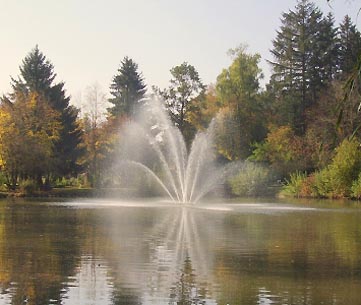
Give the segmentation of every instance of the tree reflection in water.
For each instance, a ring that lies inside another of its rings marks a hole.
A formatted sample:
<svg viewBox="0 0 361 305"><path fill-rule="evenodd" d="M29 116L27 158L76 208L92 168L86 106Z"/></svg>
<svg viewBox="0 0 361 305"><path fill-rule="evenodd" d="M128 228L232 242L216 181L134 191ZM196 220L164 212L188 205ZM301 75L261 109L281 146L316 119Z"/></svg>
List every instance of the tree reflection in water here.
<svg viewBox="0 0 361 305"><path fill-rule="evenodd" d="M182 269L179 281L175 283L175 286L171 288L170 298L169 305L191 305L206 304L205 297L206 289L200 289L197 287L196 278L190 257L188 255L184 261L184 265Z"/></svg>
<svg viewBox="0 0 361 305"><path fill-rule="evenodd" d="M133 305L238 304L358 304L361 297L361 259L359 254L361 247L361 209L331 209L313 210L269 204L252 204L232 205L232 210L223 206L168 206L164 204L143 202L137 206L131 202L121 206L118 202L94 200L90 202L74 202L75 208L70 203L55 205L51 203L0 203L0 305L39 305L46 304L79 305L83 304L116 305L129 304Z"/></svg>
<svg viewBox="0 0 361 305"><path fill-rule="evenodd" d="M215 245L212 241L213 228L204 217L203 213L198 213L198 209L189 207L178 207L170 210L164 220L152 229L152 233L153 239L150 243L151 262L152 268L146 276L150 293L149 299L159 299L169 296L169 304L187 305L190 304L206 304L208 295L214 286L213 277L211 272L213 269L213 248Z"/></svg>

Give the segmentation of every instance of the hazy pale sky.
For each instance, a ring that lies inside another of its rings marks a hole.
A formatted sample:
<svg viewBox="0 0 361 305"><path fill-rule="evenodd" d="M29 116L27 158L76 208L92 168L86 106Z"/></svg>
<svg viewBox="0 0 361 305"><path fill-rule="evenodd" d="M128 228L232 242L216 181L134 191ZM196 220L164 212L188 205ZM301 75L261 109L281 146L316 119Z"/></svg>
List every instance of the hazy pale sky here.
<svg viewBox="0 0 361 305"><path fill-rule="evenodd" d="M272 59L269 50L280 24L281 13L295 7L297 0L236 0L128 0L64 0L60 1L42 0L0 0L0 36L1 40L0 73L0 94L10 91L10 76L16 77L19 73L19 66L23 58L38 44L39 48L54 65L58 81L64 81L68 93L75 97L89 85L98 82L106 94L111 80L124 56L129 56L137 63L149 87L153 85L166 87L171 76L169 70L185 61L195 66L205 84L214 83L222 69L228 67L231 61L227 54L228 49L237 47L241 43L249 44L249 52L262 54L261 66L267 79L271 71L265 59ZM333 12L338 23L348 13L359 28L361 16L356 17L361 1L357 0L333 0L329 6L325 0L313 1L324 13Z"/></svg>

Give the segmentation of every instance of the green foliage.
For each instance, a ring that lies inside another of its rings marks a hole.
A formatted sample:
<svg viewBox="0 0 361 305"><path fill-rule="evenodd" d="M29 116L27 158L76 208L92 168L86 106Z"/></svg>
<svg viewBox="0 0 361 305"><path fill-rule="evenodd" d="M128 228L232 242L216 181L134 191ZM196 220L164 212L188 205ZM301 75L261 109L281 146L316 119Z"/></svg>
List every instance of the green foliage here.
<svg viewBox="0 0 361 305"><path fill-rule="evenodd" d="M219 128L217 138L217 145L221 154L231 160L247 158L251 152L250 144L256 141L261 141L264 137L266 133L264 122L265 122L265 116L263 116L263 106L259 94L259 81L263 76L261 70L258 66L260 59L260 54L247 54L245 45L230 51L229 52L233 60L232 64L217 77L216 90L217 98L221 103L222 107Z"/></svg>
<svg viewBox="0 0 361 305"><path fill-rule="evenodd" d="M193 136L189 130L192 129L190 122L189 114L192 110L195 103L195 100L204 94L205 87L201 80L198 72L195 67L184 61L182 64L174 67L170 71L172 76L169 87L163 90L155 89L159 95L163 98L172 120L177 126L183 135L187 136L186 139L188 143Z"/></svg>
<svg viewBox="0 0 361 305"><path fill-rule="evenodd" d="M0 192L3 191L7 191L8 189L8 185L7 187L8 180L6 176L6 174L3 169L2 171L1 169L0 174Z"/></svg>
<svg viewBox="0 0 361 305"><path fill-rule="evenodd" d="M282 124L290 124L297 133L302 134L305 132L306 128L304 115L307 108L316 102L320 91L334 74L337 60L336 51L337 46L336 39L336 31L333 25L333 20L332 16L324 18L320 10L312 3L306 0L299 1L295 9L283 14L281 29L277 32L277 36L273 42L273 48L271 51L274 57L273 66L273 72L270 89L274 91L277 98L275 106Z"/></svg>
<svg viewBox="0 0 361 305"><path fill-rule="evenodd" d="M230 178L228 182L231 188L232 194L239 196L264 196L269 193L268 188L272 182L272 178L268 169L255 163L245 162L236 176Z"/></svg>
<svg viewBox="0 0 361 305"><path fill-rule="evenodd" d="M37 45L24 59L20 68L21 78L20 76L18 80L12 79L13 83L12 86L14 91L18 91L20 88L24 90L28 90L38 92L43 92L48 91L52 84L56 76L54 72L54 68L50 61L48 61L44 55L39 49Z"/></svg>
<svg viewBox="0 0 361 305"><path fill-rule="evenodd" d="M339 30L339 44L340 48L339 53L339 67L340 71L341 71L347 75L353 71L360 55L361 51L361 35L352 21L350 17L347 14L340 25Z"/></svg>
<svg viewBox="0 0 361 305"><path fill-rule="evenodd" d="M324 169L319 171L315 173L314 174L314 181L315 197L319 197L323 198L330 197L332 191L331 176L329 171L327 167Z"/></svg>
<svg viewBox="0 0 361 305"><path fill-rule="evenodd" d="M73 177L67 178L63 177L61 178L56 180L54 186L54 187L58 188L73 187L79 188L83 186L82 180L77 178L78 177Z"/></svg>
<svg viewBox="0 0 361 305"><path fill-rule="evenodd" d="M39 185L34 180L30 179L25 179L27 180L22 180L19 185L19 190L22 194L27 195L32 195L37 191L39 191Z"/></svg>
<svg viewBox="0 0 361 305"><path fill-rule="evenodd" d="M55 147L53 151L55 159L50 170L53 176L63 176L69 174L76 174L80 169L77 162L83 152L79 146L81 141L82 133L77 121L78 111L74 106L69 105L70 98L66 94L64 88L64 83L54 83L55 76L54 68L50 61L48 61L43 53L36 46L24 59L20 68L20 75L18 80L12 79L13 83L12 86L13 88L12 99L20 92L25 95L29 95L35 93L43 97L48 104L52 109L60 114L59 136L55 143Z"/></svg>
<svg viewBox="0 0 361 305"><path fill-rule="evenodd" d="M354 180L352 184L351 191L351 196L359 200L361 199L361 173L360 173L357 180Z"/></svg>
<svg viewBox="0 0 361 305"><path fill-rule="evenodd" d="M329 197L333 198L354 197L358 198L360 189L361 156L360 143L355 140L347 140L346 138L336 150L336 153L331 163L325 168L308 177L304 174L297 172L291 175L290 181L289 181L284 189L286 193L298 196Z"/></svg>
<svg viewBox="0 0 361 305"><path fill-rule="evenodd" d="M331 163L327 169L329 174L330 184L332 191L333 197L342 197L350 195L350 191L353 181L357 179L361 170L361 156L360 143L356 140L347 140L346 138L336 150L336 154Z"/></svg>
<svg viewBox="0 0 361 305"><path fill-rule="evenodd" d="M286 194L291 195L297 197L301 196L304 183L307 178L307 174L297 171L295 172L290 174L290 176L289 180L286 180L286 184L283 188L283 192Z"/></svg>
<svg viewBox="0 0 361 305"><path fill-rule="evenodd" d="M110 92L113 97L109 99L109 102L114 105L107 110L113 116L118 117L122 115L131 116L135 113L137 106L142 98L144 98L146 90L146 85L144 84L144 80L142 76L138 71L138 66L133 60L128 57L123 57L125 58L121 61L121 65L117 72L118 72L113 78L110 88L111 90Z"/></svg>
<svg viewBox="0 0 361 305"><path fill-rule="evenodd" d="M258 143L254 144L255 148L251 157L250 160L261 162L267 162L275 173L277 173L280 178L286 177L291 173L298 170L306 170L310 163L311 163L308 151L302 138L298 136L296 136L290 126L281 126L280 128L272 127L265 140L263 143Z"/></svg>

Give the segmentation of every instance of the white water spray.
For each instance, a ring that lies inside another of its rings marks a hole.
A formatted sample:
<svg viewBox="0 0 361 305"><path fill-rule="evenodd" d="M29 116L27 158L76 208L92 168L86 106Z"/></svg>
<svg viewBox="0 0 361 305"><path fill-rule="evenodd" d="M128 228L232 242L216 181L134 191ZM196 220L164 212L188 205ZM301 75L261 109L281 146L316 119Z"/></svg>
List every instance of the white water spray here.
<svg viewBox="0 0 361 305"><path fill-rule="evenodd" d="M205 131L197 134L188 152L185 141L180 131L173 124L159 101L148 101L141 109L137 118L129 123L122 134L122 139L120 148L121 152L120 156L122 160L121 164L126 164L141 169L143 173L153 179L169 197L173 202L188 203L195 203L212 190L215 186L221 182L225 175L226 171L225 167L217 166L213 146L212 138L214 130L212 126Z"/></svg>

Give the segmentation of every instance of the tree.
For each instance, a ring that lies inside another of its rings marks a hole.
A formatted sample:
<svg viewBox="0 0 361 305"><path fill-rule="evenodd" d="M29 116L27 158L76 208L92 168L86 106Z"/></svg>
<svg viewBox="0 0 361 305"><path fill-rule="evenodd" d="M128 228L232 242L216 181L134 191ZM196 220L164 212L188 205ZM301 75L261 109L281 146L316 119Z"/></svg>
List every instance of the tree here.
<svg viewBox="0 0 361 305"><path fill-rule="evenodd" d="M274 127L276 126L270 128L270 130L264 142L255 144L255 149L251 158L254 161L264 162L269 163L270 167L279 178L287 177L291 173L297 170L305 171L310 164L308 156L308 150L304 142L302 137L296 135L290 126Z"/></svg>
<svg viewBox="0 0 361 305"><path fill-rule="evenodd" d="M336 66L337 62L335 38L336 32L333 26L333 18L330 14L327 18L324 18L320 10L307 0L299 0L294 12L291 10L287 13L283 13L282 20L282 25L273 43L273 48L271 52L275 60L270 62L273 67L273 74L271 77L271 84L270 88L275 91L277 102L275 105L282 113L282 120L281 124L290 124L298 134L304 134L306 130L305 119L305 112L308 107L316 102L318 97L318 93L323 89L333 76L334 72L332 67Z"/></svg>
<svg viewBox="0 0 361 305"><path fill-rule="evenodd" d="M54 83L55 77L54 68L50 61L46 59L45 55L39 50L37 45L24 59L20 68L20 75L17 80L12 78L13 96L19 92L23 92L23 94L28 95L35 93L42 95L52 109L60 113L61 127L58 140L56 141L54 151L56 160L52 172L54 176L62 176L76 174L80 169L77 161L83 153L79 146L81 140L82 134L77 121L78 111L74 106L69 105L70 98L66 95L63 82L58 83Z"/></svg>
<svg viewBox="0 0 361 305"><path fill-rule="evenodd" d="M260 54L247 54L245 46L241 46L233 50L229 50L229 54L233 57L233 61L229 68L223 70L221 74L217 77L216 90L218 99L221 103L223 108L222 113L223 119L221 136L218 137L219 145L222 149L225 156L230 159L245 158L251 154L251 142L262 140L265 135L264 121L262 115L262 107L259 97L259 79L263 77L261 70L258 66L260 59Z"/></svg>
<svg viewBox="0 0 361 305"><path fill-rule="evenodd" d="M83 142L85 149L85 157L83 163L89 175L91 186L95 187L99 186L100 180L100 163L103 158L104 160L104 152L106 149L106 144L104 132L104 128L105 122L103 109L105 109L106 97L99 85L96 83L86 88L86 105L83 107L86 109L82 120L84 133Z"/></svg>
<svg viewBox="0 0 361 305"><path fill-rule="evenodd" d="M169 87L163 90L157 90L164 100L172 120L182 133L184 135L186 135L186 139L189 143L191 136L188 130L190 127L188 116L194 103L193 104L194 99L204 93L205 87L202 82L197 70L191 65L184 61L182 64L174 67L170 70L172 76Z"/></svg>
<svg viewBox="0 0 361 305"><path fill-rule="evenodd" d="M110 88L110 92L113 97L109 99L109 102L114 105L107 110L113 116L118 117L122 115L133 116L140 101L144 98L146 90L146 85L144 84L144 80L142 76L138 71L138 66L133 60L128 57L124 57L118 70L118 72L113 78Z"/></svg>
<svg viewBox="0 0 361 305"><path fill-rule="evenodd" d="M340 72L347 76L352 72L356 65L358 59L361 54L361 36L360 32L356 28L356 27L352 22L350 16L346 15L343 21L340 25L339 30L339 50L340 48L339 55L339 68Z"/></svg>
<svg viewBox="0 0 361 305"><path fill-rule="evenodd" d="M10 188L15 189L17 183L20 179L31 179L37 182L39 186L43 186L42 177L48 177L54 165L54 152L55 144L59 138L61 127L60 114L49 106L47 101L43 96L33 92L29 94L25 94L22 92L16 92L13 96L13 101L4 98L0 108L0 154L1 168L5 172Z"/></svg>

